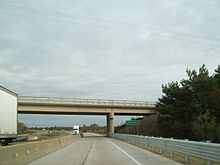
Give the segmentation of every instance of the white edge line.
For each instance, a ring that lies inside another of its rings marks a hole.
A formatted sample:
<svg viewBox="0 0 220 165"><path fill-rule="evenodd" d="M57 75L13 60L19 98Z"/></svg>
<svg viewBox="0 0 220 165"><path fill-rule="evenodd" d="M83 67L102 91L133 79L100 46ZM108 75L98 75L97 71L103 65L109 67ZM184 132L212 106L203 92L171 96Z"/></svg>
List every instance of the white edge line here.
<svg viewBox="0 0 220 165"><path fill-rule="evenodd" d="M109 140L110 142L111 143L122 152L132 160L138 165L143 165L141 163L136 160L125 151L115 144Z"/></svg>

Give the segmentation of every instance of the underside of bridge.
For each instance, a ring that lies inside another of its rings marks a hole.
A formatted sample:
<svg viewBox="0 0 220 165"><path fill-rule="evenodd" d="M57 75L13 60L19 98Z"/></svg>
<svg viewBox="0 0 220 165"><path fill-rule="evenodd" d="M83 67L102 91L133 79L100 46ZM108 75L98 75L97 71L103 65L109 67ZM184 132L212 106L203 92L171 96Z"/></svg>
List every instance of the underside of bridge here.
<svg viewBox="0 0 220 165"><path fill-rule="evenodd" d="M141 107L135 106L137 107L127 106L109 106L105 105L100 106L94 105L81 105L61 104L54 104L36 103L32 103L18 102L18 113L23 114L50 114L71 115L104 115L106 116L107 124L107 135L110 136L115 133L114 132L114 116L117 115L129 116L134 116L138 115L140 116L144 116L152 114L156 114L154 108L148 107Z"/></svg>

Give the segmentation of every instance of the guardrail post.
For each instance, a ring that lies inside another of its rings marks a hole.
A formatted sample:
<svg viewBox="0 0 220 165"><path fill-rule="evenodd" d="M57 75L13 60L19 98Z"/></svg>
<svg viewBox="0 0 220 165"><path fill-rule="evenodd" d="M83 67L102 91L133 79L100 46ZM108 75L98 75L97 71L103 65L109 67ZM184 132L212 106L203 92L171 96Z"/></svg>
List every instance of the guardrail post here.
<svg viewBox="0 0 220 165"><path fill-rule="evenodd" d="M162 156L163 152L163 145L161 143L160 149L160 153ZM163 140L161 136L160 138L160 142L164 141Z"/></svg>
<svg viewBox="0 0 220 165"><path fill-rule="evenodd" d="M205 164L210 165L212 164L210 160L207 160L207 163ZM207 139L206 143L210 143L209 139L208 141Z"/></svg>
<svg viewBox="0 0 220 165"><path fill-rule="evenodd" d="M189 155L187 154L185 154L185 162L188 163L189 163ZM185 139L185 141L188 141L188 139Z"/></svg>
<svg viewBox="0 0 220 165"><path fill-rule="evenodd" d="M147 150L148 146L148 138L149 137L145 136L145 147Z"/></svg>
<svg viewBox="0 0 220 165"><path fill-rule="evenodd" d="M138 138L136 134L135 137L135 145L138 146Z"/></svg>
<svg viewBox="0 0 220 165"><path fill-rule="evenodd" d="M170 149L170 157L173 158L174 157L174 153L172 149ZM169 138L172 140L173 140L173 138Z"/></svg>
<svg viewBox="0 0 220 165"><path fill-rule="evenodd" d="M160 149L160 153L162 156L163 152L163 149L161 147Z"/></svg>
<svg viewBox="0 0 220 165"><path fill-rule="evenodd" d="M172 150L170 150L170 156L172 159L174 155Z"/></svg>
<svg viewBox="0 0 220 165"><path fill-rule="evenodd" d="M145 138L146 137L142 136L142 148L145 148Z"/></svg>
<svg viewBox="0 0 220 165"><path fill-rule="evenodd" d="M207 160L207 165L211 165L211 161L209 160Z"/></svg>
<svg viewBox="0 0 220 165"><path fill-rule="evenodd" d="M185 162L188 163L189 163L189 155L187 154L185 154Z"/></svg>

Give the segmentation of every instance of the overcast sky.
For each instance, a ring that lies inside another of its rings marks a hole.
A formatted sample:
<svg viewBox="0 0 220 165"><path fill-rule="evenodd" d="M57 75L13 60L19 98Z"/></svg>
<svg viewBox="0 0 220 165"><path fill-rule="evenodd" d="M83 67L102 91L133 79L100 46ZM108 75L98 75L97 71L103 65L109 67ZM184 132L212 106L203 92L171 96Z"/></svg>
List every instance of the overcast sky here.
<svg viewBox="0 0 220 165"><path fill-rule="evenodd" d="M161 85L173 81L180 80L186 76L185 72L186 68L197 69L204 63L212 74L220 63L220 0L136 0L68 0L63 1L53 0L21 0L17 1L7 0L0 0L0 84L23 96L42 96L115 99L144 100L156 101L161 95ZM24 115L21 120L29 118Z"/></svg>

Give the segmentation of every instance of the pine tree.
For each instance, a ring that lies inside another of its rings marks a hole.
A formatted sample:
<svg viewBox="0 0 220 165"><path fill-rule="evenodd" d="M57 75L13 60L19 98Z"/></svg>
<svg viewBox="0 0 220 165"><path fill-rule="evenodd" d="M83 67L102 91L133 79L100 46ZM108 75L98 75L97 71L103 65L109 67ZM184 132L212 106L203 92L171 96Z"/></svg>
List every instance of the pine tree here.
<svg viewBox="0 0 220 165"><path fill-rule="evenodd" d="M162 92L165 94L159 100L156 106L159 113L158 124L159 130L160 128L161 135L165 137L184 138L196 140L204 140L211 139L215 141L220 140L218 133L219 132L218 128L220 120L220 67L219 65L214 76L209 76L209 73L204 64L199 69L199 71L187 69L187 79L183 79L180 83L176 82L169 83L165 85L162 85Z"/></svg>

